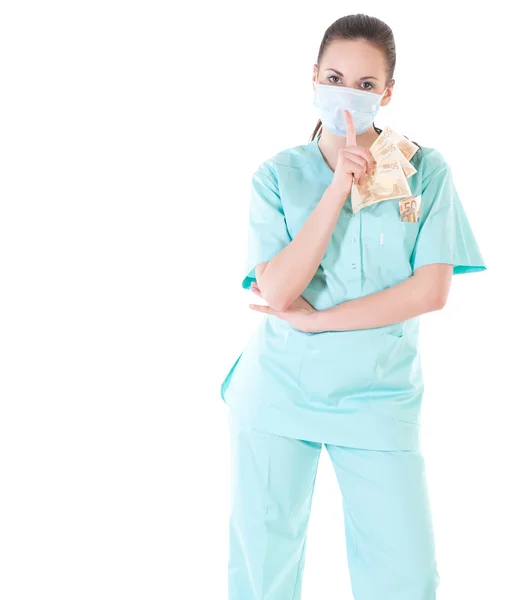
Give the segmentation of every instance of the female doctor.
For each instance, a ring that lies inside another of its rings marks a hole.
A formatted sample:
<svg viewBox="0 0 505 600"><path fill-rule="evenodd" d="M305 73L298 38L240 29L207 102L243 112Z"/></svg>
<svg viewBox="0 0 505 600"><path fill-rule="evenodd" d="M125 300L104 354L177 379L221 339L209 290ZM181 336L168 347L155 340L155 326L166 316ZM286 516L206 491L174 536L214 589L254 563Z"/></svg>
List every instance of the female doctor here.
<svg viewBox="0 0 505 600"><path fill-rule="evenodd" d="M354 600L434 600L439 581L432 524L419 431L423 380L418 345L419 315L444 307L453 275L486 269L444 156L435 148L419 146L410 161L416 171L407 181L420 210L413 220L401 219L399 200L385 200L353 212L350 193L353 180L360 184L375 164L369 149L380 133L373 123L379 108L392 100L395 47L392 30L381 20L360 14L340 18L325 31L313 73L314 103L321 119L309 143L282 151L262 163L253 175L250 208L248 256L242 286L264 299L268 306L250 305L266 315L222 383L221 396L228 406L231 437L231 502L229 550L229 600L300 600L307 528L319 456L323 443L332 461L342 495L348 564Z"/></svg>

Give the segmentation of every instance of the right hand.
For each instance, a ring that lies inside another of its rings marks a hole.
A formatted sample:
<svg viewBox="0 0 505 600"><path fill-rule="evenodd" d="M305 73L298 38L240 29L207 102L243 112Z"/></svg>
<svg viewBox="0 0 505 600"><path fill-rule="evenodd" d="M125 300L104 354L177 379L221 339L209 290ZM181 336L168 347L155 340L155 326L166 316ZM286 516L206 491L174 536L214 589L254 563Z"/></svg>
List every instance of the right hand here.
<svg viewBox="0 0 505 600"><path fill-rule="evenodd" d="M356 183L363 184L366 174L373 170L376 161L368 148L357 146L356 139L356 132L350 111L344 110L346 121L346 147L339 149L337 162L331 187L336 190L341 197L347 199L351 190L353 180L353 176Z"/></svg>

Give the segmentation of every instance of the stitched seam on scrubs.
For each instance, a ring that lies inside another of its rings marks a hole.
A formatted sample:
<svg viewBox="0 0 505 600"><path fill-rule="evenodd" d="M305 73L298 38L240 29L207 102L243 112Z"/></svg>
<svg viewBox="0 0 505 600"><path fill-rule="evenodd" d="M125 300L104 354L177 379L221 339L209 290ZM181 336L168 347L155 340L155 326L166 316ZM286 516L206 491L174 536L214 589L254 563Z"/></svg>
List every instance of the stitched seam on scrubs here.
<svg viewBox="0 0 505 600"><path fill-rule="evenodd" d="M305 347L303 351L303 354L300 361L297 378L296 383L298 390L300 387L300 378L303 365L303 364L305 360L306 354L308 350L308 339L306 339L305 342Z"/></svg>
<svg viewBox="0 0 505 600"><path fill-rule="evenodd" d="M306 546L306 543L307 535L306 533L302 548L299 561L298 564L297 572L293 589L293 593L292 600L296 599L295 598L295 595L297 591L298 585L301 569L302 562Z"/></svg>
<svg viewBox="0 0 505 600"><path fill-rule="evenodd" d="M381 348L377 353L377 357L375 361L374 369L374 373L378 372L377 371L377 368L381 359L383 355L384 350L384 346L385 345L380 342L383 341L383 333L381 333L379 339L380 348ZM372 387L372 381L370 380L367 390L370 390Z"/></svg>
<svg viewBox="0 0 505 600"><path fill-rule="evenodd" d="M297 589L299 579L301 570L302 562L304 555L306 544L308 532L308 522L307 524L304 541L302 548L298 565L297 573L294 586L292 600L295 600L295 596ZM316 476L317 476L317 471L320 458L320 452L319 454L316 463L314 466L314 476L313 476L311 492L309 503L309 512L308 519L310 519L310 512L312 504L312 500L314 492Z"/></svg>
<svg viewBox="0 0 505 600"><path fill-rule="evenodd" d="M439 173L443 171L451 171L450 165L442 154L437 150L433 149L432 152L428 153L424 155L424 161L430 165L431 169L428 173L425 173L423 167L422 179L422 183L424 183L424 180L430 177L430 178L438 176ZM439 154L439 160L437 165L434 167L431 155L433 151Z"/></svg>
<svg viewBox="0 0 505 600"><path fill-rule="evenodd" d="M280 194L279 189L278 180L275 173L273 168L269 163L265 161L262 166L264 166L265 170L264 174L271 182L275 188L277 196L278 196L280 200ZM260 167L259 171L262 168Z"/></svg>

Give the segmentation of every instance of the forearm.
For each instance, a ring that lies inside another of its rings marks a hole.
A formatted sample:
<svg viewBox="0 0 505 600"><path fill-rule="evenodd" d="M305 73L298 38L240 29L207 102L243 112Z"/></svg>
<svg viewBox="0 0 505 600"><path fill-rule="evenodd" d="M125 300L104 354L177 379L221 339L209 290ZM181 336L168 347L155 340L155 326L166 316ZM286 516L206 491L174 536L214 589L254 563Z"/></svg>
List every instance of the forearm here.
<svg viewBox="0 0 505 600"><path fill-rule="evenodd" d="M321 262L338 219L342 207L346 199L341 197L330 185L326 190L317 205L293 239L287 246L271 259L258 280L264 298L268 301L269 305L279 310L284 310L294 302L308 286Z"/></svg>
<svg viewBox="0 0 505 600"><path fill-rule="evenodd" d="M437 265L444 274L438 278L432 278L433 271L424 271L382 291L342 303L328 309L314 312L311 316L312 320L311 331L317 332L328 331L339 331L374 328L386 326L401 322L428 312L441 309L445 303L452 269L452 265Z"/></svg>

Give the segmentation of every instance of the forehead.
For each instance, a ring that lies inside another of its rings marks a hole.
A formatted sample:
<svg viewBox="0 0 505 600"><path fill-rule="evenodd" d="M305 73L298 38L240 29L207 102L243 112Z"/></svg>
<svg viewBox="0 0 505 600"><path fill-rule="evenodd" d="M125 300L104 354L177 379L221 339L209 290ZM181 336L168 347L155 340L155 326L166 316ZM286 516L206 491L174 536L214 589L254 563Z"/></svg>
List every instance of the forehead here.
<svg viewBox="0 0 505 600"><path fill-rule="evenodd" d="M326 48L319 66L321 70L332 68L339 71L346 77L358 77L369 75L384 76L386 72L386 61L384 53L381 49L364 40L333 40Z"/></svg>

